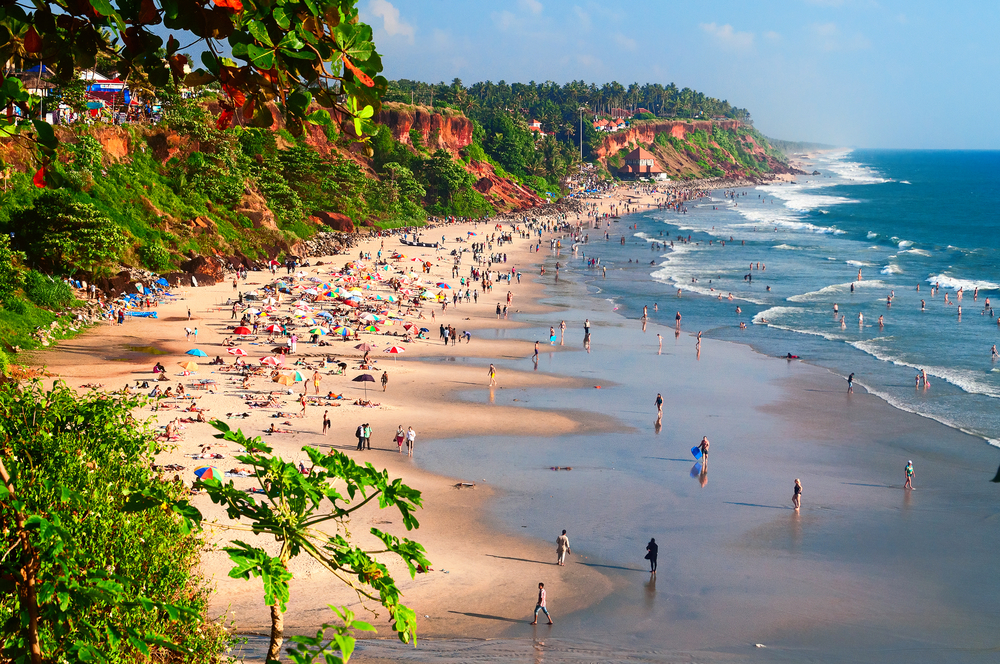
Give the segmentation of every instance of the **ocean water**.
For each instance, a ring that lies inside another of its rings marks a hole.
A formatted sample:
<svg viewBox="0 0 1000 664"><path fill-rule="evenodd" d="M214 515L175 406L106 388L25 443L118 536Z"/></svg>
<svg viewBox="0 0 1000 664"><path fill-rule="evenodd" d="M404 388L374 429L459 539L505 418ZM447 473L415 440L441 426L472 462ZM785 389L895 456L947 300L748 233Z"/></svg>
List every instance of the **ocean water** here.
<svg viewBox="0 0 1000 664"><path fill-rule="evenodd" d="M795 184L775 184L737 191L734 198L721 191L689 204L687 212L646 211L591 230L589 244L579 246L579 256L599 257L608 274L591 269L588 283L602 296L612 299L620 314L636 319L647 305L653 322L671 323L680 310L685 331L702 330L706 336L745 343L768 355L792 354L846 376L855 372L857 382L898 408L919 413L1000 446L1000 363L991 359L991 347L1000 341L997 316L1000 312L1000 217L995 206L1000 193L1000 151L880 151L856 150L824 154L811 162L820 175L800 177ZM915 387L917 371L927 371L930 388Z"/></svg>
<svg viewBox="0 0 1000 664"><path fill-rule="evenodd" d="M510 627L475 653L462 642L443 642L425 651L383 642L361 644L361 654L391 661L532 661L879 662L943 661L976 663L995 660L1000 575L993 573L1000 536L996 528L995 441L1000 440L1000 380L989 354L997 336L996 319L980 314L986 297L998 298L997 222L988 210L998 186L989 181L1000 154L856 152L826 155L814 163L821 174L790 184L742 190L734 201L720 192L689 205L687 214L649 210L589 231L591 242L544 256L547 311L513 316L526 327L480 330L476 338L543 340L537 364L529 356L496 358L500 388L464 387L460 398L480 404L613 415L617 426L604 433L548 437L470 436L424 441L414 461L426 470L498 488L486 517L506 531L550 542L567 528L575 553L565 568L546 560L523 560L525 613L499 616ZM540 629L527 626L535 584L573 572L592 565L615 580L615 591L586 610L567 612L554 588L548 599L557 625ZM503 387L508 369L582 378L583 388ZM659 578L651 577L642 556L650 536L660 544ZM790 509L791 480L802 477L807 502L800 516ZM917 464L918 491L900 491L902 466L910 458ZM711 471L690 455L704 434L712 441ZM841 377L854 372L858 383L886 401L848 394ZM566 320L565 346L545 344L549 328ZM426 361L487 364L456 349L455 356ZM914 389L916 367L927 370L932 386ZM655 425L657 392L665 398L663 427ZM772 358L790 353L826 370ZM587 268L587 257L599 257L607 271ZM701 330L707 339L699 353L691 335ZM953 302L964 285L962 321ZM487 547L482 555L510 556L510 551ZM583 319L591 321L593 338L584 342ZM483 606L469 604L452 610L484 613ZM834 302L846 318L846 328L833 318ZM638 320L645 305L651 319L645 328ZM673 330L677 311L683 314L680 332Z"/></svg>

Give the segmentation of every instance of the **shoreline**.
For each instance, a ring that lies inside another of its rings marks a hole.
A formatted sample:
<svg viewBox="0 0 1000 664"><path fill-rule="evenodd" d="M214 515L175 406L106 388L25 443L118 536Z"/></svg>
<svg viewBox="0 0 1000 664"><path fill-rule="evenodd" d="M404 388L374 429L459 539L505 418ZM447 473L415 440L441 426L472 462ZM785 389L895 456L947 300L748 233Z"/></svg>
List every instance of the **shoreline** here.
<svg viewBox="0 0 1000 664"><path fill-rule="evenodd" d="M388 450L387 454L381 454L375 464L382 463L383 456L392 474L425 491L427 507L418 514L423 527L409 536L426 544L423 534L427 533L436 543L461 547L440 557L429 547L429 557L435 564L435 570L439 570L438 559L445 561L443 568L449 571L448 577L431 574L418 576L408 588L402 582L410 583L408 577L400 576L398 570L393 569L411 605L419 614L433 616L420 622L419 635L436 641L441 637L450 642L460 639L481 638L480 647L490 643L516 641L520 649L529 634L510 635L519 628L508 626L515 621L508 616L526 614L523 585L532 585L523 578L523 564L511 559L505 568L499 559L494 558L470 571L461 569L472 555L484 556L476 547L487 541L493 551L497 548L517 550L523 561L544 561L555 557L551 550L555 547L537 535L512 533L513 528L491 511L499 501L509 501L510 497L505 490L490 483L478 483L475 491L454 488L446 482L461 479L462 474L436 474L409 465L397 464L394 451ZM445 402L451 414L445 422L430 421L416 428L421 436L418 440L417 455L421 453L421 444L429 438L442 439L449 438L448 432L469 438L477 438L498 432L526 436L533 440L551 437L568 440L570 436L592 436L607 432L609 426L617 431L630 423L617 417L603 416L583 427L576 420L583 409L568 411L563 408L553 411L502 403L503 399L489 406L495 418L470 429L469 423L487 415L479 405L459 397L458 392L482 387L480 367L463 366L461 362L448 362L456 353L441 348L441 344L420 344L421 351L419 361L402 360L396 370L393 361L380 362L380 369L388 368L393 378L390 384L390 394L398 388L421 393L416 397L407 397L407 403L393 404L394 412L387 416L390 422L407 408L418 411L429 402ZM957 473L974 473L977 460L985 459L988 454L970 449L963 458L945 460L945 470L940 478L927 474L927 467L932 461L937 462L941 452L929 438L922 438L920 444L900 447L900 442L868 441L869 434L862 425L886 428L889 424L879 421L880 412L887 422L910 422L910 418L917 418L922 424L908 424L906 430L927 437L934 431L934 425L921 416L908 414L873 394L858 395L856 401L863 402L864 422L851 422L850 428L838 417L834 399L841 399L833 393L822 398L822 404L801 398L807 393L826 393L822 373L831 371L819 365L800 363L808 369L797 369L790 383L779 386L783 397L763 406L762 413L788 421L785 436L800 436L797 422L809 422L814 417L823 424L812 423L808 428L811 452L818 453L823 464L831 464L832 454L840 459L839 464L855 468L856 461L835 450L847 431L858 438L851 446L852 450L863 458L877 455L888 450L917 457L922 479L929 476L943 481L955 477ZM559 599L559 622L577 627L589 625L603 605L629 590L623 584L620 572L589 574L595 571L593 567L574 565L572 578L564 574L550 585L550 575L545 583ZM523 307L516 316L517 320L497 322L491 316L487 298L477 307L483 311L467 320L464 315L469 309L459 305L457 327L478 330L498 329L503 332L535 327L544 317L561 310L546 302L560 297L552 291L551 280L532 277L515 292L514 307ZM499 398L507 391L521 390L535 395L542 388L547 391L563 391L588 387L586 380L567 374L544 372L534 373L518 370L501 369L503 390L496 390ZM458 349L467 357L486 358L503 357L519 361L531 355L531 342L520 338L484 339L475 334L472 343ZM386 633L383 627L379 637L359 643L358 660L365 662L394 661L423 661L421 650L410 647L396 650L385 639ZM313 603L292 604L286 617L289 633L306 632L330 617L328 613L319 613L330 598L315 598ZM731 348L746 350L719 351L720 355L757 358L747 363L756 366L780 367L784 364L752 348L749 343L736 341ZM242 613L262 609L262 602L258 588L237 590L233 588L222 590L235 600L232 604ZM623 202L632 198L627 185L602 198L601 205ZM448 606L471 605L478 601L483 612L471 611L465 614L448 614ZM546 275L551 276L551 264L559 258L544 251L533 255L547 268ZM853 511L865 509L833 484L828 486L833 494L845 498ZM436 387L432 390L421 380L439 373L441 363L447 363L449 378L436 377L432 382ZM858 467L861 473L896 471L895 465L879 462L876 468ZM609 315L619 320L616 325L631 330L638 322L619 313ZM705 356L713 355L723 340L705 339ZM482 573L493 573L486 584L487 595L482 594L484 586L469 578ZM921 488L919 495L938 502L942 498L934 490ZM725 653L717 650L705 653L708 660L725 661ZM227 560L212 563L221 571L217 575L219 582L226 582L224 575ZM951 430L939 436L960 442L964 435ZM679 647L669 655L689 654L703 648ZM766 641L773 642L790 638L788 633L776 633ZM298 611L304 616L310 616L309 620L295 625L292 619ZM769 536L753 545L767 552ZM712 489L720 483L719 474L729 471L713 471ZM564 636L565 648L569 649L580 640ZM588 292L587 305L592 305L600 299L598 295ZM342 421L335 419L334 428L351 425L353 420ZM815 609L811 606L801 605L798 610L810 615ZM295 570L303 575L303 581L311 578L310 569ZM177 330L184 325L183 317L171 320ZM563 352L555 352L554 357L559 360L572 358ZM670 599L677 601L692 601L683 593ZM812 494L816 495L816 479L807 484ZM716 527L731 533L732 527L713 522ZM476 526L475 531L463 530L454 533L455 526L462 528ZM864 596L865 603L877 602L869 593ZM819 466L814 459L813 465L829 473L831 466ZM842 511L840 507L824 506L819 509ZM760 503L767 506L769 498L756 497ZM305 434L296 443L312 442ZM471 534L474 540L471 547L464 541ZM352 447L350 440L338 447L345 449ZM357 519L375 519L376 512ZM753 376L759 383L768 373ZM581 554L588 552L588 545L579 546ZM379 654L384 646L392 656ZM251 585L244 582L232 582L232 586ZM826 518L821 510L813 518ZM443 594L448 594L448 602L440 601ZM299 589L293 586L293 602ZM520 255L515 248L511 252L517 259ZM349 438L345 429L339 438ZM253 633L253 627L248 627L243 633ZM871 489L861 489L862 493L872 494ZM632 201L631 205L640 205L645 201ZM610 372L603 370L597 375L602 377ZM876 488L875 495L880 491L874 484L864 484ZM557 648L552 654L557 657L561 651ZM689 333L685 331L684 338L690 341ZM690 407L694 414L696 404L692 403ZM543 423L547 429L535 429ZM477 482L479 477L465 477ZM747 502L754 501L754 497L746 497ZM185 342L181 341L173 345L182 346ZM578 349L573 349L578 356L582 352ZM566 278L573 281L572 272ZM897 432L885 432L886 437ZM922 595L922 600L926 602L930 599ZM879 511L880 518L888 518ZM334 257L336 261L347 257Z"/></svg>
<svg viewBox="0 0 1000 664"><path fill-rule="evenodd" d="M330 409L336 443L323 439L315 431L301 430L281 441L277 435L266 438L285 459L305 457L296 449L303 444L352 450L350 434L359 418L372 422L374 462L424 493L425 507L417 515L423 527L406 535L426 545L435 571L410 579L401 565L389 565L409 603L421 615L433 613L446 602L442 596L456 591L436 587L438 570L448 569L448 588L458 582L463 592L485 594L484 576L493 590L517 576L510 571L517 558L554 558L553 545L524 536L502 535L488 525L486 506L496 491L479 481L474 489L454 489L461 478L430 474L413 466L384 443L399 419L418 430L417 455L424 441L459 434L472 435L500 432L511 435L603 432L617 425L611 417L562 409L526 413L493 407L485 409L457 399L456 391L487 382L477 369L452 365L442 372L438 361L456 354L485 358L529 356L530 342L478 338L477 330L518 328L517 316L550 310L538 302L540 289L531 271L536 262L521 263L528 241L516 237L506 248L527 278L519 286L513 284L515 313L509 321L493 321L491 294L486 294L478 305L463 304L439 318L474 333L472 343L446 349L430 341L406 345L414 359L390 360L388 356L378 358L378 370L388 370L391 376L388 394L374 398L393 404L370 410L348 405ZM226 353L219 345L229 315L218 306L231 292L226 283L177 291L182 296L159 306L160 319L131 319L122 327L102 324L53 348L31 351L26 359L34 366L43 365L54 380L63 379L78 389L99 377L104 389L119 389L123 381L153 380L149 368L158 358L169 368L195 343L184 340L185 309L192 308L192 325L201 325L201 347L211 356ZM238 633L253 633L269 625L258 582L228 580L229 558L216 551L204 554L202 568L216 586L212 613L236 614ZM355 597L330 583L330 594L316 590L312 577L320 571L295 560L293 564L292 600L285 621L287 634L311 632L330 615L318 613L331 601L359 610ZM158 463L186 466L180 474L190 484L192 468L200 464L189 456L208 444L220 451L207 424L187 424L177 449L158 455ZM584 607L611 590L608 579L597 570L567 582L551 582L565 606ZM420 620L418 635L460 634L494 637L501 629L473 616L458 617L441 630L431 621ZM581 381L539 376L520 371L503 371L499 391L531 385L580 387ZM211 408L209 417L245 408L226 394L228 385L217 395L197 393L200 406ZM473 550L488 543L500 546L513 560L466 561ZM251 419L229 423L255 436L264 428L256 413ZM225 518L224 513L205 499L192 499L209 520ZM481 234L491 225L471 222L448 225L447 234L471 230ZM431 280L452 280L445 273L451 258L443 256L433 265ZM163 424L179 412L144 409L138 414ZM362 510L353 521L358 530L378 519L378 510ZM327 351L349 361L361 355L349 343L346 355L335 341ZM376 251L383 238L364 238L350 249ZM398 250L434 258L435 251L401 245ZM251 272L245 289L270 278L270 274ZM360 397L363 391L346 382L335 390ZM324 269L352 258L343 255L324 258ZM320 408L311 407L311 423L317 430ZM133 351L129 348L155 348L162 356ZM299 356L322 350L300 344ZM227 470L231 461L209 461ZM338 378L323 378L323 389ZM509 609L522 602L512 599L504 608ZM198 375L215 368L203 364ZM398 244L395 235L385 240Z"/></svg>

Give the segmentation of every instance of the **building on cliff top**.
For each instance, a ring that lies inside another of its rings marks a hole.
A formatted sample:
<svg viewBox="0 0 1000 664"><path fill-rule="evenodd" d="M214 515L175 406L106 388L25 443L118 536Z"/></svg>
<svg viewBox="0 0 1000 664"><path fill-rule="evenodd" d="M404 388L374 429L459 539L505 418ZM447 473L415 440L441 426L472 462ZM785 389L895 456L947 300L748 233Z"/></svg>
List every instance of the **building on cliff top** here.
<svg viewBox="0 0 1000 664"><path fill-rule="evenodd" d="M641 177L650 178L656 180L664 180L668 179L666 173L656 162L655 158L651 153L640 147L638 147L627 155L624 160L624 164L618 171L620 177L624 179L637 179Z"/></svg>

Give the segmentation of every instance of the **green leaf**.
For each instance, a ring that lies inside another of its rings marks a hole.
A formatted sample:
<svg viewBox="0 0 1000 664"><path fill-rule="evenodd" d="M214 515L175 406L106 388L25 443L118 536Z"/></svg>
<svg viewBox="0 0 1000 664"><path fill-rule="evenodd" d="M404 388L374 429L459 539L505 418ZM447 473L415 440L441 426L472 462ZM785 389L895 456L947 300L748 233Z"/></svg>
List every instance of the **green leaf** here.
<svg viewBox="0 0 1000 664"><path fill-rule="evenodd" d="M252 36L258 41L269 46L274 46L274 45L268 33L266 25L262 21L252 19L247 23L247 27Z"/></svg>
<svg viewBox="0 0 1000 664"><path fill-rule="evenodd" d="M291 15L288 9L283 6L278 6L273 9L272 16L275 21L281 29L288 30L291 24Z"/></svg>
<svg viewBox="0 0 1000 664"><path fill-rule="evenodd" d="M305 121L314 124L324 126L332 124L332 119L328 111L324 109L322 109L309 114L305 117Z"/></svg>
<svg viewBox="0 0 1000 664"><path fill-rule="evenodd" d="M218 58L208 50L201 53L201 59L203 63L210 72L215 75L218 76L221 70L221 66Z"/></svg>
<svg viewBox="0 0 1000 664"><path fill-rule="evenodd" d="M291 51L280 47L280 52L283 56L301 60L315 60L318 56L312 50Z"/></svg>
<svg viewBox="0 0 1000 664"><path fill-rule="evenodd" d="M58 143L52 126L43 120L36 119L31 121L36 131L38 140L43 146L54 148Z"/></svg>
<svg viewBox="0 0 1000 664"><path fill-rule="evenodd" d="M271 69L274 63L275 52L273 48L265 48L252 43L247 46L250 59L253 64L258 67L265 70Z"/></svg>
<svg viewBox="0 0 1000 664"><path fill-rule="evenodd" d="M306 110L312 101L312 94L306 91L297 91L288 97L287 103L290 109L294 112L300 115L304 114Z"/></svg>
<svg viewBox="0 0 1000 664"><path fill-rule="evenodd" d="M115 10L112 6L109 0L90 0L90 4L98 14L106 17L110 17L116 14Z"/></svg>

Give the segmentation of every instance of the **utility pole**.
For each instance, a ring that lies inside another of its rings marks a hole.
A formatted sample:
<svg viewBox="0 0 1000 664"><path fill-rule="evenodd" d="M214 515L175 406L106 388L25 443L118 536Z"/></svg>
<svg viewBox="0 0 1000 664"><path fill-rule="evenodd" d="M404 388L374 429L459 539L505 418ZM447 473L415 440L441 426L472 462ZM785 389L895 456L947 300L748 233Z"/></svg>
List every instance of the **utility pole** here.
<svg viewBox="0 0 1000 664"><path fill-rule="evenodd" d="M581 168L583 163L583 132L582 115L585 108L584 106L579 107L580 117L580 152Z"/></svg>

